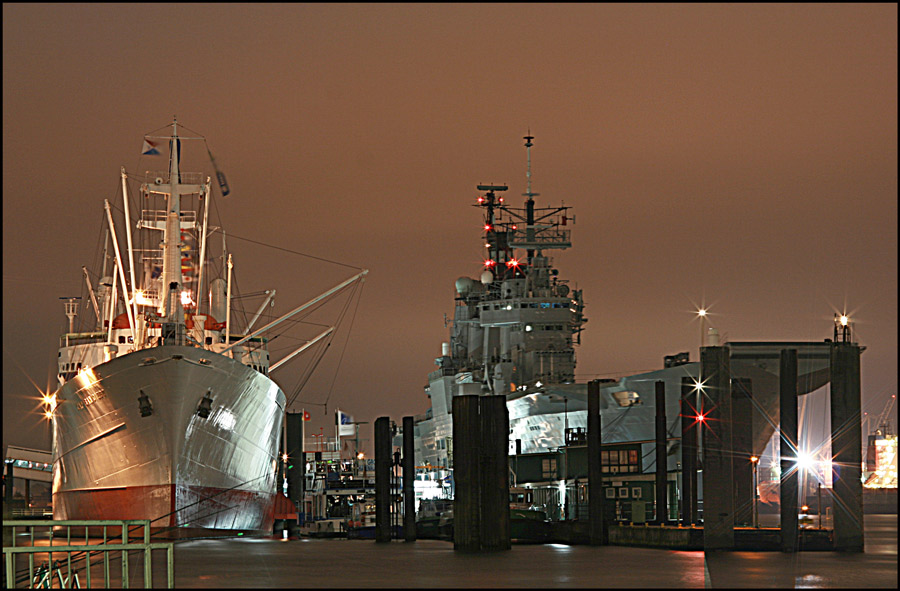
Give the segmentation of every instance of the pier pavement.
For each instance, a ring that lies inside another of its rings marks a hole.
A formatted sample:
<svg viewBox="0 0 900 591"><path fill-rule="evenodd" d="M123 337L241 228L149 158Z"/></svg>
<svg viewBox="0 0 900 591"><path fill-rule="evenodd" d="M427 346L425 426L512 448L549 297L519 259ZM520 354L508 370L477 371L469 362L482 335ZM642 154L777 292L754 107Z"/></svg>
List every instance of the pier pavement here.
<svg viewBox="0 0 900 591"><path fill-rule="evenodd" d="M175 552L176 586L180 588L553 588L557 587L616 588L897 588L897 515L865 515L865 553L809 552L786 554L779 552L721 552L677 551L616 546L514 545L510 551L487 554L462 554L454 551L451 542L431 540L377 544L369 540L324 539L283 540L271 538L200 540L177 543Z"/></svg>

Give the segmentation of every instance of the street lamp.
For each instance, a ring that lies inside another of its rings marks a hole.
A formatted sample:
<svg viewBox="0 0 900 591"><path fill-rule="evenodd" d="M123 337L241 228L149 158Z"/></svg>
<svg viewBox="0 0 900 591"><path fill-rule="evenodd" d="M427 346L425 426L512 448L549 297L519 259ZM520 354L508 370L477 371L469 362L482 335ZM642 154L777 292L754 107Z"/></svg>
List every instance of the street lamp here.
<svg viewBox="0 0 900 591"><path fill-rule="evenodd" d="M750 458L752 469L753 493L753 503L752 507L753 511L752 519L754 528L758 528L758 493L757 470L759 458L756 456L751 456Z"/></svg>

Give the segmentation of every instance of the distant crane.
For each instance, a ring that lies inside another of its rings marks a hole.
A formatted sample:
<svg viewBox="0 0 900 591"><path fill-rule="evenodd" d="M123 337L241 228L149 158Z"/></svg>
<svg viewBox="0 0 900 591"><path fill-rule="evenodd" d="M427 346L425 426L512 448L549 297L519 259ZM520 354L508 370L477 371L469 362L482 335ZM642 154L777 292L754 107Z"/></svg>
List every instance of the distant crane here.
<svg viewBox="0 0 900 591"><path fill-rule="evenodd" d="M891 397L878 417L876 424L876 429L880 431L882 436L885 437L892 435L892 432L890 416L892 409L896 400L896 395L891 395Z"/></svg>

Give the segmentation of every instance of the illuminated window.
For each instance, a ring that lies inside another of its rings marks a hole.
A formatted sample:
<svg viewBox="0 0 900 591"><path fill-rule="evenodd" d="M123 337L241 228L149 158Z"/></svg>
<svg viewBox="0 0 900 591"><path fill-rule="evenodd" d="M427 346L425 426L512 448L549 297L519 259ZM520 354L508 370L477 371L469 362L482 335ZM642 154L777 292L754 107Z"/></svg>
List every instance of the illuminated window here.
<svg viewBox="0 0 900 591"><path fill-rule="evenodd" d="M604 473L641 473L639 449L635 448L627 449L620 449L601 451L601 471Z"/></svg>

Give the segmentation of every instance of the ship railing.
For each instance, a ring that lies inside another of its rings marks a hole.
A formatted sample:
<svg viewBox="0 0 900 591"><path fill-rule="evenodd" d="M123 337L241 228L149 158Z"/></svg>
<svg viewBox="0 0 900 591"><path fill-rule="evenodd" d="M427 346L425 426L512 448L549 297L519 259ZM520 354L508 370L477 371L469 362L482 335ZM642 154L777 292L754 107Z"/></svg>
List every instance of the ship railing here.
<svg viewBox="0 0 900 591"><path fill-rule="evenodd" d="M149 184L168 184L171 174L167 171L145 171L146 182ZM204 183L204 173L200 172L180 172L180 183L190 185L199 185ZM157 183L157 178L160 181Z"/></svg>
<svg viewBox="0 0 900 591"><path fill-rule="evenodd" d="M553 226L542 226L536 225L521 229L516 229L511 231L508 238L508 245L517 248L539 248L543 249L552 248L567 248L571 247L571 231L567 229L563 230Z"/></svg>
<svg viewBox="0 0 900 591"><path fill-rule="evenodd" d="M3 520L3 524L6 588L15 588L19 582L25 582L27 587L52 587L56 577L60 588L81 587L81 580L90 589L93 573L101 571L105 587L129 588L133 578L143 577L143 588L152 588L153 550L166 551L166 568L167 588L174 588L174 542L150 542L150 520ZM117 560L121 562L121 574L110 568L110 562ZM129 532L143 528L143 536L129 539ZM143 552L142 570L141 561L132 561L132 554ZM27 556L27 578L24 566L20 570L18 566ZM24 545L17 545L17 537L23 537Z"/></svg>
<svg viewBox="0 0 900 591"><path fill-rule="evenodd" d="M141 211L141 221L142 225L149 225L155 222L164 222L167 220L168 214L167 210L152 210L146 209ZM181 210L179 218L180 222L191 223L195 223L197 218L196 213L192 210Z"/></svg>

